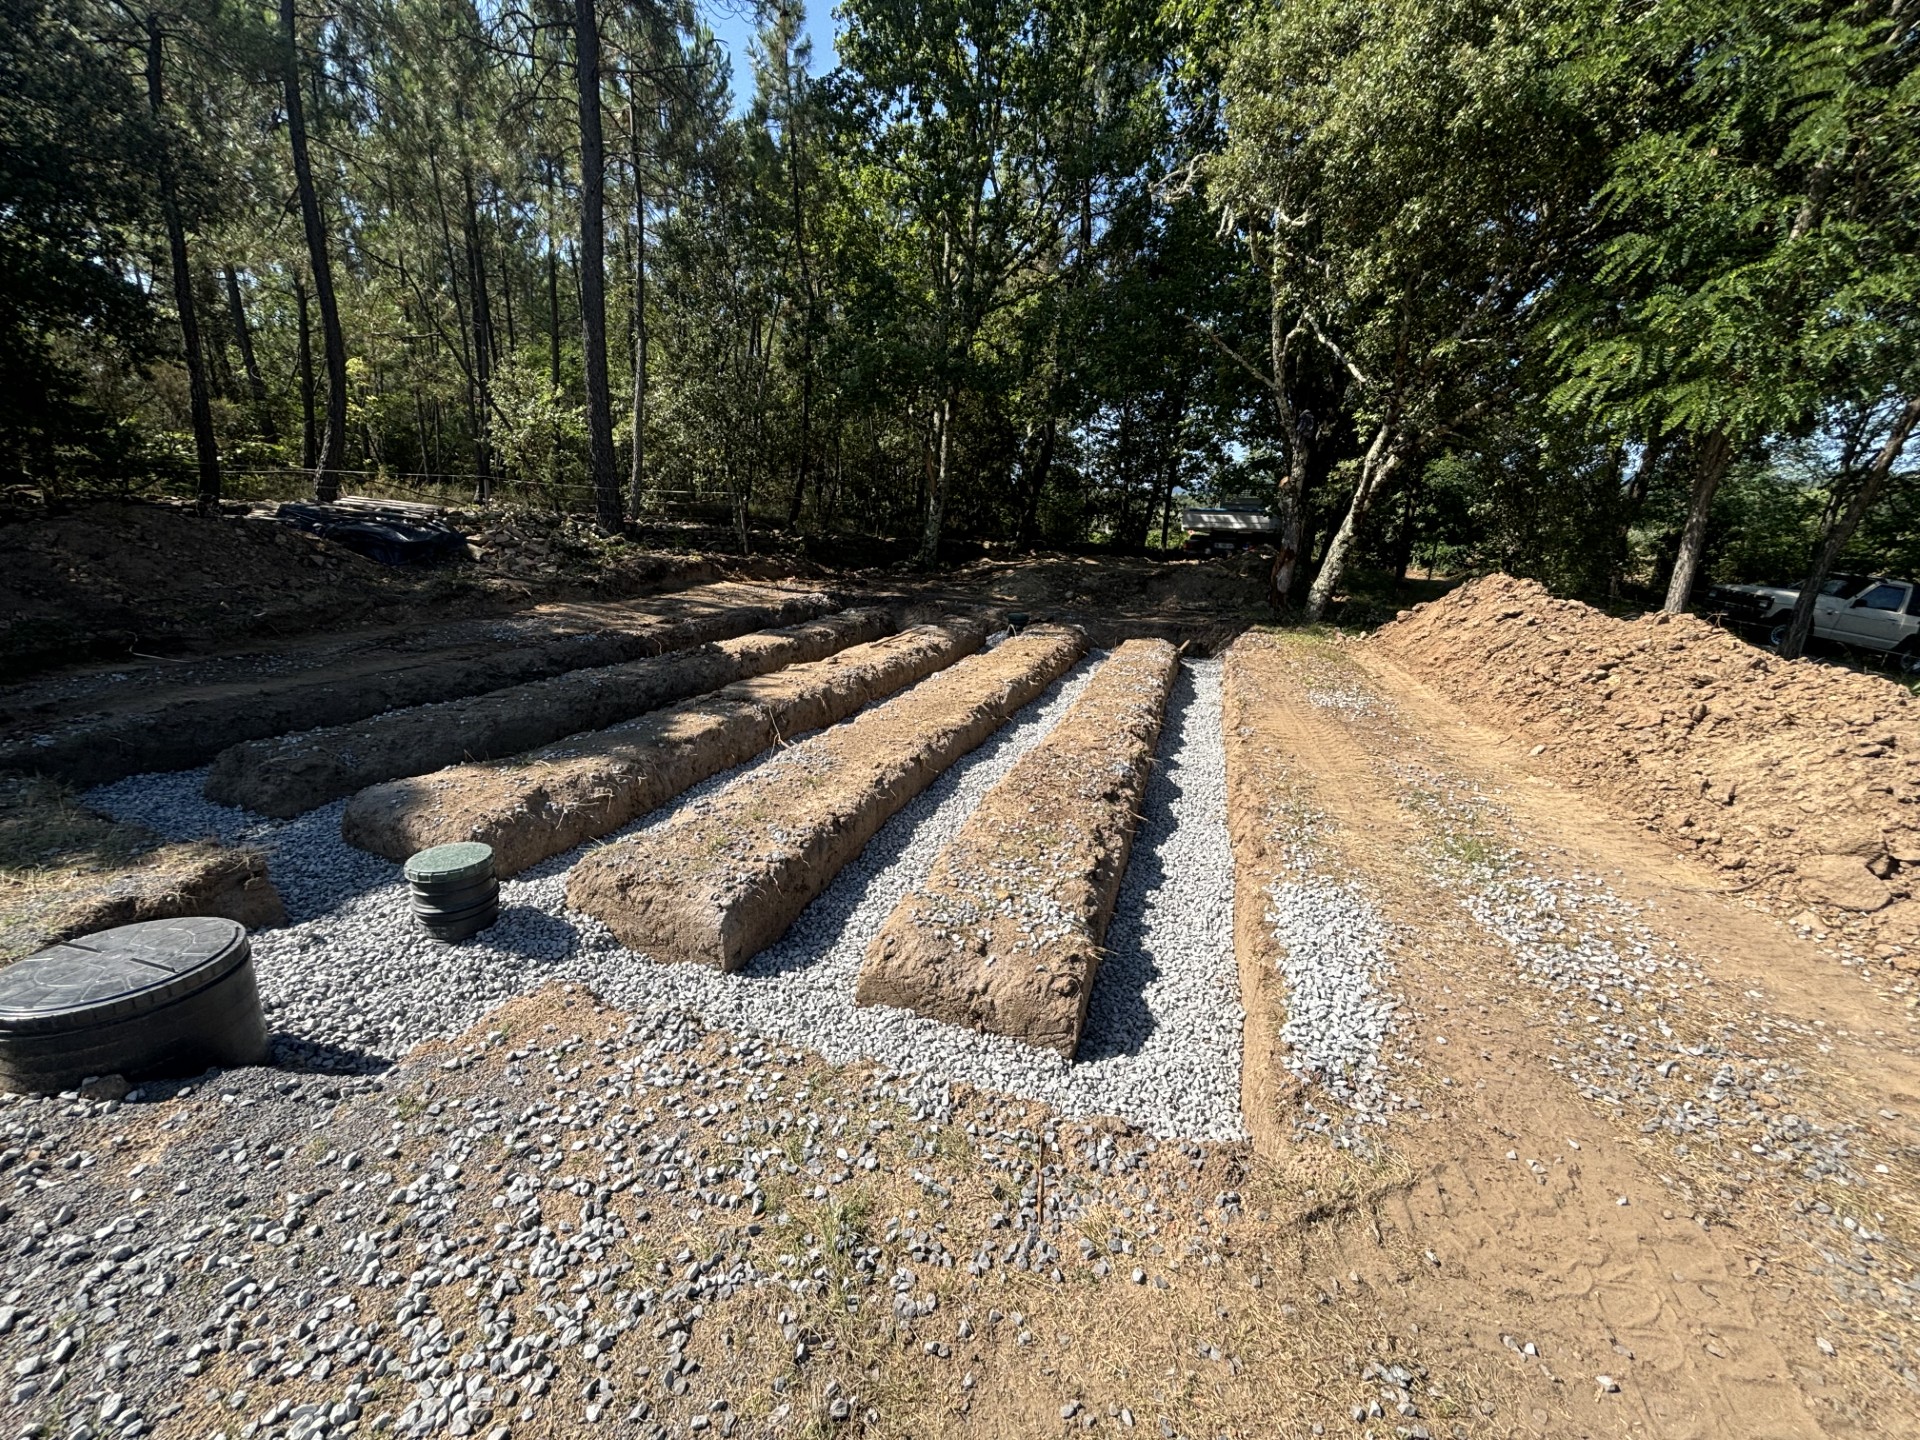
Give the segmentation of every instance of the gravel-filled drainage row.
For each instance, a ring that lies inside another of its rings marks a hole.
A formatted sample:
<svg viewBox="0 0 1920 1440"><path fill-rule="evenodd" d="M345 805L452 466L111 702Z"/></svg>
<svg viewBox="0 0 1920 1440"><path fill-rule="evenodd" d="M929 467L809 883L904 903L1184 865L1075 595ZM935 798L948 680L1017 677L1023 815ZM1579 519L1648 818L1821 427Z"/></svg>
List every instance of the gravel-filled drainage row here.
<svg viewBox="0 0 1920 1440"><path fill-rule="evenodd" d="M1226 831L1219 661L1184 664L1169 705L1158 756L1076 1062L883 1007L856 1008L853 997L860 961L889 912L924 876L987 790L1067 712L1100 657L1082 662L894 816L786 935L732 976L691 965L655 965L620 946L600 923L565 909L566 872L585 850L554 858L501 887L501 921L468 944L444 947L416 930L398 866L341 843L339 801L282 824L204 801L204 771L140 776L92 791L88 803L171 836L242 838L267 850L294 924L255 936L256 967L281 1060L307 1067L349 1070L376 1068L422 1040L459 1032L500 1002L552 980L580 980L613 1004L636 1011L689 1010L718 1028L790 1040L839 1063L862 1058L1050 1103L1069 1115L1117 1115L1163 1137L1238 1138L1241 1010L1231 939L1231 862ZM771 754L708 781L619 834L648 832L775 757Z"/></svg>

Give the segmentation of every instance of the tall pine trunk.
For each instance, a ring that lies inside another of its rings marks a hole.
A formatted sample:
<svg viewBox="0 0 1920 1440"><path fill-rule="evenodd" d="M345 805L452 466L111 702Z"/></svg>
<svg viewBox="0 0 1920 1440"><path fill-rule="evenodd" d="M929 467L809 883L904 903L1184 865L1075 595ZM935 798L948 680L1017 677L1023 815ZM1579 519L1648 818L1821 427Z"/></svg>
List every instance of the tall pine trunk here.
<svg viewBox="0 0 1920 1440"><path fill-rule="evenodd" d="M280 0L279 11L283 45L283 84L290 146L312 275L312 290L319 307L328 387L325 428L313 463L316 498L327 503L339 498L340 468L344 459L348 392L346 358L328 251L327 235L312 174L300 79L295 0Z"/></svg>
<svg viewBox="0 0 1920 1440"><path fill-rule="evenodd" d="M210 271L203 264L196 267L194 286L196 301L196 316L204 321L201 332L206 352L210 395L214 398L235 400L239 394L228 353L228 339L223 328L226 320L218 287Z"/></svg>
<svg viewBox="0 0 1920 1440"><path fill-rule="evenodd" d="M146 79L150 112L163 137L158 163L158 186L169 247L174 295L179 318L189 385L190 412L197 460L197 502L202 513L215 513L221 496L221 475L184 223L179 208L170 137L166 137L163 112L163 32L158 14L147 16Z"/></svg>
<svg viewBox="0 0 1920 1440"><path fill-rule="evenodd" d="M1056 449L1059 425L1052 413L1050 404L1048 418L1039 426L1037 454L1023 458L1024 480L1022 506L1016 533L1016 544L1021 551L1028 551L1033 546L1039 506L1049 478Z"/></svg>
<svg viewBox="0 0 1920 1440"><path fill-rule="evenodd" d="M606 336L604 195L605 159L600 88L600 44L594 0L574 0L574 19L581 169L579 266L589 455L597 523L605 534L618 534L622 527L622 504L613 446Z"/></svg>
<svg viewBox="0 0 1920 1440"><path fill-rule="evenodd" d="M316 467L318 454L318 437L316 417L316 385L312 358L311 327L308 288L296 271L293 280L298 319L297 342L297 367L302 416L302 467L310 471Z"/></svg>
<svg viewBox="0 0 1920 1440"><path fill-rule="evenodd" d="M801 406L796 473L787 516L787 529L798 527L808 483L811 452L811 423L813 379L814 303L810 266L806 246L799 149L794 117L795 106L790 101L787 121L788 165L790 176L791 219L803 304Z"/></svg>
<svg viewBox="0 0 1920 1440"><path fill-rule="evenodd" d="M493 404L492 389L492 363L494 348L485 259L471 173L463 168L462 180L465 209L463 236L469 271L476 394L474 446L476 479L474 499L480 504L489 501L493 484L490 437Z"/></svg>
<svg viewBox="0 0 1920 1440"><path fill-rule="evenodd" d="M231 324L247 378L249 395L255 412L256 425L261 437L270 443L278 443L277 427L271 409L268 393L253 344L251 331L235 268L232 264L226 264L223 275Z"/></svg>
<svg viewBox="0 0 1920 1440"><path fill-rule="evenodd" d="M1695 478L1689 501L1689 507L1663 608L1666 613L1686 613L1704 553L1706 533L1713 500L1731 462L1734 448L1724 432L1715 431L1702 443L1697 454Z"/></svg>
<svg viewBox="0 0 1920 1440"><path fill-rule="evenodd" d="M639 107L629 99L629 155L634 185L634 250L633 271L634 289L631 330L632 357L630 398L632 438L629 483L629 512L636 516L643 512L645 497L645 439L648 378L647 265L647 206L645 176L639 137Z"/></svg>

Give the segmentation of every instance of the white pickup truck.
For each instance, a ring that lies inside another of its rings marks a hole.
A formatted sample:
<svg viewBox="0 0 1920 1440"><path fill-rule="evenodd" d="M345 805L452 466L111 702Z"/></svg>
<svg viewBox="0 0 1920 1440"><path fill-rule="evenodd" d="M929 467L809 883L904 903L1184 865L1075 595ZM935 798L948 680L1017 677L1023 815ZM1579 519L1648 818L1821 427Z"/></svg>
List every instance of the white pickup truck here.
<svg viewBox="0 0 1920 1440"><path fill-rule="evenodd" d="M1920 673L1920 586L1904 580L1846 574L1830 575L1814 605L1813 636L1853 649L1892 655L1903 673ZM1760 628L1771 646L1783 643L1799 593L1798 587L1751 585L1714 586L1704 597L1706 607L1724 614L1733 622Z"/></svg>

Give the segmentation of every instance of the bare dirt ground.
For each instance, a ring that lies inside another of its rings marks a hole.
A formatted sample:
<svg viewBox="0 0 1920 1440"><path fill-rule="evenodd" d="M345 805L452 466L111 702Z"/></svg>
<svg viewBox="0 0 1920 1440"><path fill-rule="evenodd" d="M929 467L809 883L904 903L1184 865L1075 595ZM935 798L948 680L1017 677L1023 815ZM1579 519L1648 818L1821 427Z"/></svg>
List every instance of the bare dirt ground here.
<svg viewBox="0 0 1920 1440"><path fill-rule="evenodd" d="M1393 1295L1400 1315L1418 1322L1435 1370L1470 1355L1502 1361L1506 1416L1543 1434L1782 1435L1902 1433L1915 1403L1920 1073L1912 997L1894 972L1850 965L1725 892L1724 874L1677 857L1534 770L1533 757L1434 694L1379 652L1286 636L1252 639L1258 695L1241 713L1270 764L1273 876L1285 875L1290 843L1361 883L1391 928L1395 1058L1386 1065L1401 1104L1371 1143L1383 1164L1405 1173L1342 1243L1362 1286ZM1285 1125L1289 1101L1312 1100L1312 1077L1296 1091L1269 1079L1277 1122L1254 1130L1282 1180L1304 1153ZM1290 1058L1249 1023L1251 1058Z"/></svg>
<svg viewBox="0 0 1920 1440"><path fill-rule="evenodd" d="M1556 751L1529 712L1573 646L1540 646L1517 681L1493 651L1467 658L1497 705L1408 644L1262 632L1228 655L1226 735L1242 1000L1244 1143L1187 1143L874 1066L831 1066L799 1049L658 1012L627 1014L556 984L373 1077L245 1071L143 1094L0 1103L0 1235L12 1277L0 1289L0 1405L25 1433L306 1440L359 1434L988 1437L1122 1432L1176 1438L1902 1436L1920 1402L1920 999L1912 973L1847 929L1849 912L1796 929L1774 889L1751 886L1665 809L1639 803L1711 738L1685 708L1650 699L1663 741L1637 753L1646 786L1598 783L1612 741L1605 707L1580 714L1582 748ZM1125 579L1057 557L941 583L975 602L1210 644L1253 616L1250 581L1231 567L1147 567ZM1821 777L1836 757L1870 777L1820 787L1823 805L1883 804L1870 778L1883 755L1798 756ZM1856 858L1893 891L1908 861L1890 852Z"/></svg>
<svg viewBox="0 0 1920 1440"><path fill-rule="evenodd" d="M99 783L121 775L201 764L232 743L360 719L390 708L461 697L825 613L834 603L824 592L792 585L716 582L638 601L537 605L509 618L448 620L373 631L348 631L277 649L254 650L156 666L90 667L0 687L0 767L42 770L84 783Z"/></svg>
<svg viewBox="0 0 1920 1440"><path fill-rule="evenodd" d="M536 603L619 599L724 578L781 578L813 569L794 557L732 557L605 541L581 520L516 509L455 519L470 536L471 561L428 569L380 565L345 548L272 521L269 511L233 504L216 517L200 517L184 504L99 502L0 519L0 675L21 675L97 657L136 662L144 655L215 654L242 644L283 645L304 635L350 628L417 624L424 616L502 615Z"/></svg>
<svg viewBox="0 0 1920 1440"><path fill-rule="evenodd" d="M1695 617L1652 613L1631 621L1617 620L1578 602L1555 599L1534 583L1496 575L1476 580L1380 629L1371 646L1431 680L1436 689L1527 741L1542 766L1723 875L1722 884L1763 900L1802 929L1829 934L1844 951L1898 969L1920 972L1920 907L1910 897L1920 841L1920 702L1891 680L1807 660L1785 661Z"/></svg>
<svg viewBox="0 0 1920 1440"><path fill-rule="evenodd" d="M103 673L167 669L164 662L242 650L299 654L304 638L351 630L374 634L455 619L513 614L537 606L613 601L725 579L833 578L843 583L929 588L914 574L848 567L829 570L792 553L727 554L723 532L658 526L625 541L608 541L582 519L511 507L449 518L470 535L469 561L431 568L386 566L269 519L270 508L235 504L208 519L179 503L102 502L0 515L0 680L100 661ZM1013 604L1103 612L1148 625L1213 623L1239 612L1258 619L1266 563L1253 555L1214 561L1048 556L978 563L956 573L960 588L977 593L988 580ZM929 587L943 589L956 577L939 577Z"/></svg>

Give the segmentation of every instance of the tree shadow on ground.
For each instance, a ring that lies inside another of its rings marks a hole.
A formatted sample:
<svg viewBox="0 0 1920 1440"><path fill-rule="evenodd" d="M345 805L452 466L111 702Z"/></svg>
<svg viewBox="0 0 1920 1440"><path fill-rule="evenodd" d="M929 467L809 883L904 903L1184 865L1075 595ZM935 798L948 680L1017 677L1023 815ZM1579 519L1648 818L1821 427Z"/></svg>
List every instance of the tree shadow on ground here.
<svg viewBox="0 0 1920 1440"><path fill-rule="evenodd" d="M1120 895L1107 930L1102 962L1096 975L1076 1062L1138 1055L1158 1027L1145 993L1162 972L1157 959L1145 943L1146 911L1156 893L1176 881L1163 864L1160 848L1176 829L1175 806L1185 786L1169 769L1170 755L1182 735L1196 692L1191 670L1182 665L1171 690L1156 752L1154 774L1149 780Z"/></svg>

